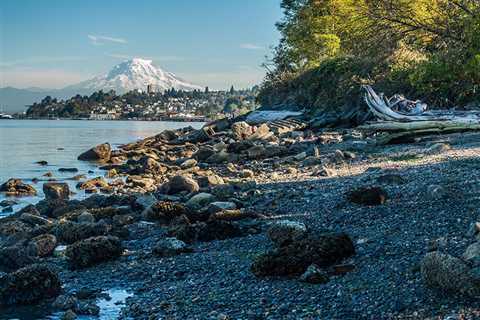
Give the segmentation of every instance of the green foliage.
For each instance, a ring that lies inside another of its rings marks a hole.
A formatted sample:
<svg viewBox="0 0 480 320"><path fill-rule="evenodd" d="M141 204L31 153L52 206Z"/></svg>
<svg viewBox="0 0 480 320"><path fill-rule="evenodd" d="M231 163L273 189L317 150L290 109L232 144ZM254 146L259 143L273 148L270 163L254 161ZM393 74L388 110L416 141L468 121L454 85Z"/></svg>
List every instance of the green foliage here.
<svg viewBox="0 0 480 320"><path fill-rule="evenodd" d="M276 49L258 99L264 105L290 104L308 108L313 112L346 108L360 104L359 85L365 83L371 83L388 94L403 93L414 98L419 98L434 106L443 107L480 103L479 87L480 83L480 2L473 0L378 0L283 0L281 4L285 16L277 25L282 37Z"/></svg>

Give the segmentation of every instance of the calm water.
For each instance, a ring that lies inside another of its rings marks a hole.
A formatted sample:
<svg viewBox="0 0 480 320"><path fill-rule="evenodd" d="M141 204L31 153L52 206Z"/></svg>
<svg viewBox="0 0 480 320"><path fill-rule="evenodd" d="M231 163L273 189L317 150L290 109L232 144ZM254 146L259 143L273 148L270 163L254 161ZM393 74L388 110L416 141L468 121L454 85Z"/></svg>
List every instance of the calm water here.
<svg viewBox="0 0 480 320"><path fill-rule="evenodd" d="M196 128L201 127L203 123L170 122L121 121L50 120L0 120L0 184L13 177L20 178L30 184L32 178L47 179L43 175L48 172L52 172L55 179L62 181L77 174L86 174L90 170L95 172L88 176L98 176L104 173L91 164L76 160L79 154L97 144L107 142L115 146L159 133L166 129L175 129L191 125ZM16 209L28 203L35 202L42 198L42 180L38 184L33 184L39 193L37 197L24 197L14 199L20 202ZM62 173L57 170L62 167L74 167L79 169L79 173ZM34 162L43 160L48 161L48 166L40 166ZM0 194L0 201L6 198ZM77 197L85 196L80 192ZM73 187L76 182L69 182Z"/></svg>

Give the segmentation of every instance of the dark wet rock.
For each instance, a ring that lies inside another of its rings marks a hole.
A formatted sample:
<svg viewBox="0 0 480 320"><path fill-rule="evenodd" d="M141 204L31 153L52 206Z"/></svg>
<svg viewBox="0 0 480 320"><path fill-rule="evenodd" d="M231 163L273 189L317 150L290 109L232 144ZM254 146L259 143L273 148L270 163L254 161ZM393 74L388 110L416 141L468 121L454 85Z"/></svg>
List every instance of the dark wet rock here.
<svg viewBox="0 0 480 320"><path fill-rule="evenodd" d="M59 168L58 171L61 172L77 172L80 171L76 168Z"/></svg>
<svg viewBox="0 0 480 320"><path fill-rule="evenodd" d="M253 142L249 140L239 140L241 141L236 141L229 144L227 148L227 152L230 153L239 154L247 150L255 145L254 142Z"/></svg>
<svg viewBox="0 0 480 320"><path fill-rule="evenodd" d="M206 159L205 162L209 164L219 164L229 162L235 162L236 160L232 158L234 155L228 153L222 150L223 151L216 152Z"/></svg>
<svg viewBox="0 0 480 320"><path fill-rule="evenodd" d="M326 283L329 281L329 277L327 273L316 266L317 265L311 264L307 269L300 277L299 280L303 282L314 284L321 284Z"/></svg>
<svg viewBox="0 0 480 320"><path fill-rule="evenodd" d="M220 221L215 220L213 221L201 222L193 224L187 224L174 226L170 228L169 235L173 236L187 243L192 243L196 241L204 241L223 240L243 236L244 234L243 230L237 225L230 222Z"/></svg>
<svg viewBox="0 0 480 320"><path fill-rule="evenodd" d="M267 231L267 235L270 239L275 245L280 246L290 243L293 241L298 240L305 236L307 232L307 228L305 224L300 222L293 221L287 220L282 220L273 223Z"/></svg>
<svg viewBox="0 0 480 320"><path fill-rule="evenodd" d="M87 211L83 211L77 218L77 222L80 223L95 223L95 216L89 212Z"/></svg>
<svg viewBox="0 0 480 320"><path fill-rule="evenodd" d="M53 173L52 172L48 172L44 174L41 176L48 177L53 177Z"/></svg>
<svg viewBox="0 0 480 320"><path fill-rule="evenodd" d="M100 307L98 306L94 303L90 301L79 301L79 302L75 310L77 314L81 315L90 316L98 316L100 313Z"/></svg>
<svg viewBox="0 0 480 320"><path fill-rule="evenodd" d="M130 166L130 170L127 172L131 175L155 174L163 174L167 172L168 168L149 156L143 156L137 161L129 160L126 164Z"/></svg>
<svg viewBox="0 0 480 320"><path fill-rule="evenodd" d="M37 164L44 166L48 165L48 162L44 160L39 161L35 162Z"/></svg>
<svg viewBox="0 0 480 320"><path fill-rule="evenodd" d="M70 194L70 192L69 187L67 183L44 183L43 186L43 191L45 195L46 199L50 200L53 199L68 199Z"/></svg>
<svg viewBox="0 0 480 320"><path fill-rule="evenodd" d="M198 192L199 190L199 186L197 182L193 179L189 177L177 175L173 177L166 183L160 188L160 192L172 195L184 191L189 193Z"/></svg>
<svg viewBox="0 0 480 320"><path fill-rule="evenodd" d="M68 260L70 268L75 269L88 267L92 265L118 258L122 254L123 250L120 240L116 237L106 236L100 236L98 237L94 237L79 241L73 244L68 246L65 254Z"/></svg>
<svg viewBox="0 0 480 320"><path fill-rule="evenodd" d="M237 209L237 205L233 202L227 201L214 201L209 204L207 210L208 212L213 214L214 213L221 212L219 211L233 210Z"/></svg>
<svg viewBox="0 0 480 320"><path fill-rule="evenodd" d="M480 293L480 279L465 262L458 258L435 251L427 254L423 259L421 263L421 272L423 280L426 286L446 292L465 294L475 296Z"/></svg>
<svg viewBox="0 0 480 320"><path fill-rule="evenodd" d="M29 225L34 226L46 225L51 223L51 221L46 218L39 215L33 214L26 212L24 213L22 213L19 218L22 222L28 223Z"/></svg>
<svg viewBox="0 0 480 320"><path fill-rule="evenodd" d="M20 221L16 219L10 219L6 218L8 219L1 219L0 222L0 237L6 237L19 235L26 234L32 230L30 229L32 229L30 225L24 222Z"/></svg>
<svg viewBox="0 0 480 320"><path fill-rule="evenodd" d="M13 207L9 206L11 207L6 207L1 210L2 213L9 213L13 212Z"/></svg>
<svg viewBox="0 0 480 320"><path fill-rule="evenodd" d="M166 257L170 256L174 256L182 253L186 253L193 252L193 249L184 242L175 238L167 238L161 240L157 242L153 250L154 253L160 256Z"/></svg>
<svg viewBox="0 0 480 320"><path fill-rule="evenodd" d="M468 261L471 265L475 266L479 266L480 264L480 242L476 242L470 245L469 245L465 251L462 256L463 260Z"/></svg>
<svg viewBox="0 0 480 320"><path fill-rule="evenodd" d="M32 304L41 300L57 296L61 291L61 282L56 272L48 266L35 264L18 270L5 276L0 279L0 305Z"/></svg>
<svg viewBox="0 0 480 320"><path fill-rule="evenodd" d="M4 192L6 195L13 196L25 196L34 195L37 193L35 189L35 188L30 185L23 183L22 180L13 178L11 179L1 185L0 186L0 192Z"/></svg>
<svg viewBox="0 0 480 320"><path fill-rule="evenodd" d="M152 221L156 221L160 223L167 224L173 221L174 219L187 213L187 211L184 205L180 203L167 201L157 201L149 207L145 209L142 215L148 220Z"/></svg>
<svg viewBox="0 0 480 320"><path fill-rule="evenodd" d="M51 255L55 248L57 244L57 240L55 236L50 234L45 234L38 236L31 239L28 245L28 249L31 254L35 256L44 257Z"/></svg>
<svg viewBox="0 0 480 320"><path fill-rule="evenodd" d="M109 143L103 143L105 144L100 144L79 155L77 160L90 161L98 161L102 160L107 161L110 159L111 153L111 147Z"/></svg>
<svg viewBox="0 0 480 320"><path fill-rule="evenodd" d="M61 320L73 320L77 319L77 314L72 310L68 310L61 316Z"/></svg>
<svg viewBox="0 0 480 320"><path fill-rule="evenodd" d="M386 191L379 187L363 187L353 190L349 191L347 194L347 199L352 202L356 204L372 206L373 205L380 205L385 203L388 197Z"/></svg>
<svg viewBox="0 0 480 320"><path fill-rule="evenodd" d="M300 275L304 273L310 265L314 264L320 267L324 267L329 266L351 256L355 253L353 243L347 234L339 233L321 233L319 234L311 234L299 240L293 242L261 255L257 257L252 265L251 269L254 274L258 276L275 276Z"/></svg>
<svg viewBox="0 0 480 320"><path fill-rule="evenodd" d="M58 310L64 310L75 309L77 304L78 304L78 298L71 294L65 294L63 295L59 295L52 304L52 307Z"/></svg>
<svg viewBox="0 0 480 320"><path fill-rule="evenodd" d="M215 154L215 150L213 148L207 147L200 147L198 151L192 157L199 161L204 161L214 154Z"/></svg>
<svg viewBox="0 0 480 320"><path fill-rule="evenodd" d="M7 271L13 271L26 266L36 263L37 259L23 243L20 243L15 245L7 247L0 248L0 270Z"/></svg>
<svg viewBox="0 0 480 320"><path fill-rule="evenodd" d="M52 232L57 238L59 242L69 244L88 238L98 236L102 236L108 234L112 227L104 223L78 223L72 222L66 221L68 222L63 222L56 225L52 228Z"/></svg>
<svg viewBox="0 0 480 320"><path fill-rule="evenodd" d="M116 215L112 217L112 222L114 226L124 226L129 225L135 222L135 218L131 215L126 214L124 215Z"/></svg>
<svg viewBox="0 0 480 320"><path fill-rule="evenodd" d="M0 201L0 207L10 207L15 205L18 204L16 201L12 200L4 200Z"/></svg>

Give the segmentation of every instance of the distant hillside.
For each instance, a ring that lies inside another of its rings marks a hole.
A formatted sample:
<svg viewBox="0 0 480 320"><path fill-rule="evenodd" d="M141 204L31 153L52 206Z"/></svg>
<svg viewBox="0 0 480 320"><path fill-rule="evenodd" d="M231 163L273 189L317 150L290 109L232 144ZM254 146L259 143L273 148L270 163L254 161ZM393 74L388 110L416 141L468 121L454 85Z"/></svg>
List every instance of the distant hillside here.
<svg viewBox="0 0 480 320"><path fill-rule="evenodd" d="M6 87L4 88L0 88L0 112L10 113L10 114L14 113L23 112L27 110L27 105L31 105L34 101L39 101L49 93L45 91L34 91L26 89L19 89L11 87Z"/></svg>

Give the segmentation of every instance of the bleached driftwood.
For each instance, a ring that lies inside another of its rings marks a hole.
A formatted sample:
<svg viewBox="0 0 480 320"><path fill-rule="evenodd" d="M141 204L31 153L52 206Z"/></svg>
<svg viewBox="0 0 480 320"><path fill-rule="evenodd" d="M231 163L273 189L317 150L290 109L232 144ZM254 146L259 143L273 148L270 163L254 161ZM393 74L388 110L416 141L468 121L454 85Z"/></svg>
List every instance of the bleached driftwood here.
<svg viewBox="0 0 480 320"><path fill-rule="evenodd" d="M377 134L377 143L384 144L396 139L428 134L457 132L471 130L480 130L480 111L467 111L445 110L427 111L427 106L420 101L411 101L404 98L402 96L396 95L390 99L386 99L383 95L377 95L373 89L369 86L364 86L365 94L364 98L371 112L376 116L379 121L360 126L359 129L366 132Z"/></svg>
<svg viewBox="0 0 480 320"><path fill-rule="evenodd" d="M286 118L294 116L300 116L304 113L302 112L297 112L285 110L279 111L270 111L266 110L268 111L253 111L247 115L246 120L249 124L255 124L274 121L286 119Z"/></svg>

